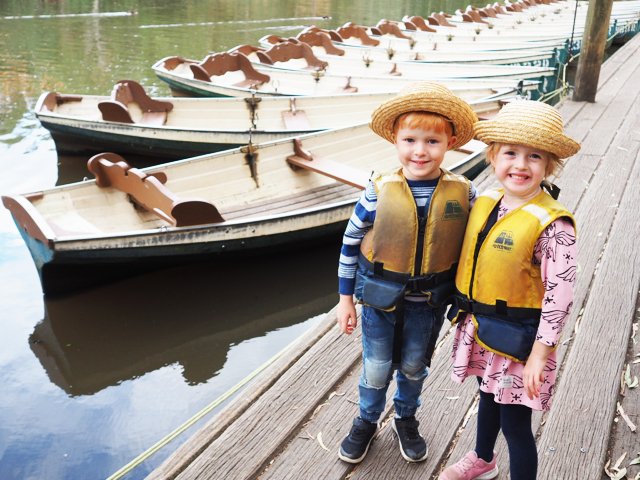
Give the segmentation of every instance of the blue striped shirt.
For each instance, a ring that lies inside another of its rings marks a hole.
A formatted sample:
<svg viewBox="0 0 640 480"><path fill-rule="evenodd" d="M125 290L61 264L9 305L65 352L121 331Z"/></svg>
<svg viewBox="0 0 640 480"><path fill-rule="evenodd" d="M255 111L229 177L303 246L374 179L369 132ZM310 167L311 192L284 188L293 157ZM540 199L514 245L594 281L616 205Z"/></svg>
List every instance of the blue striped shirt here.
<svg viewBox="0 0 640 480"><path fill-rule="evenodd" d="M356 204L345 231L339 261L338 273L339 287L339 294L352 295L354 291L358 255L363 237L372 227L376 217L377 196L373 182L369 182ZM416 202L418 215L422 217L428 214L431 199L439 179L429 180L417 181L407 180L407 183ZM472 183L469 194L470 207L475 200L477 193Z"/></svg>

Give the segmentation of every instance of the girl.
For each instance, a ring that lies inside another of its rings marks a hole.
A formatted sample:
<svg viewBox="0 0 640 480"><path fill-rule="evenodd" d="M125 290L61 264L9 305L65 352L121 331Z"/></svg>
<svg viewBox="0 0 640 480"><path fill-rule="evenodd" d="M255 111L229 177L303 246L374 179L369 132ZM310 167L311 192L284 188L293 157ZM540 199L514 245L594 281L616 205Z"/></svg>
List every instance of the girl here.
<svg viewBox="0 0 640 480"><path fill-rule="evenodd" d="M453 380L460 383L468 376L476 376L480 386L480 398L475 449L467 453L461 460L445 469L440 476L441 480L493 479L498 475L494 447L498 433L501 429L508 443L511 479L536 479L537 453L531 425L532 410L549 410L556 376L556 347L572 305L576 266L575 226L572 214L540 186L549 186L544 178L557 172L561 166L561 160L577 153L580 144L563 134L562 116L552 107L539 101L519 100L506 105L493 120L475 123L475 136L488 144L487 157L502 188L486 192L478 197L469 218L456 278L457 298L457 314L453 320L457 325L453 349Z"/></svg>

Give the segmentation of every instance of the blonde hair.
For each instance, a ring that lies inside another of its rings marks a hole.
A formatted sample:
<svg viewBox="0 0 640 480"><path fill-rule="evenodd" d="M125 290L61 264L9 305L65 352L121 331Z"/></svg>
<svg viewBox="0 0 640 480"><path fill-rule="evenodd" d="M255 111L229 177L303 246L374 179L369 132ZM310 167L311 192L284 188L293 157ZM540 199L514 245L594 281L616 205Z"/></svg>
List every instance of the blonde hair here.
<svg viewBox="0 0 640 480"><path fill-rule="evenodd" d="M545 178L551 175L559 175L564 165L558 156L550 152L543 150L539 150L543 153L547 163L545 170ZM495 160L500 149L507 144L505 143L494 142L489 144L486 153L486 163L490 165L493 160Z"/></svg>
<svg viewBox="0 0 640 480"><path fill-rule="evenodd" d="M453 124L445 117L435 113L423 111L416 111L414 112L409 112L399 115L396 119L393 126L393 134L395 139L398 131L402 128L427 130L431 129L439 133L445 133L450 139L454 134Z"/></svg>

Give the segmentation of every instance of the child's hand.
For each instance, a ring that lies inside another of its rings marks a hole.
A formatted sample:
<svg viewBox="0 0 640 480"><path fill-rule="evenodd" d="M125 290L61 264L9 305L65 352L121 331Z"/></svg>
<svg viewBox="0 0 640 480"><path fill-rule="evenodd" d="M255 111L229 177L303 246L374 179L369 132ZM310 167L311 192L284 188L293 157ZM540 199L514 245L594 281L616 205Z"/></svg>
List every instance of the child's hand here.
<svg viewBox="0 0 640 480"><path fill-rule="evenodd" d="M357 326L357 319L353 297L350 295L340 295L340 300L337 309L337 321L342 332L350 335Z"/></svg>
<svg viewBox="0 0 640 480"><path fill-rule="evenodd" d="M552 348L537 341L534 344L532 351L525 365L523 372L523 381L525 392L529 399L538 398L540 394L540 388L543 384L544 378L543 374L547 359L548 356L552 350Z"/></svg>

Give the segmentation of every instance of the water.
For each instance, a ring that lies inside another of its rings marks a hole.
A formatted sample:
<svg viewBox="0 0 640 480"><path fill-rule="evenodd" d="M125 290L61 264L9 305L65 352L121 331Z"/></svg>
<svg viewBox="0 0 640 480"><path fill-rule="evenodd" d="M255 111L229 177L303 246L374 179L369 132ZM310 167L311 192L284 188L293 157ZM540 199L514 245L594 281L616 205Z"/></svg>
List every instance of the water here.
<svg viewBox="0 0 640 480"><path fill-rule="evenodd" d="M66 479L107 477L221 395L318 321L315 316L330 309L338 298L335 292L338 244L269 258L252 258L232 264L206 263L161 271L57 299L44 298L32 260L6 209L0 208L0 385L0 479ZM305 0L301 1L109 0L4 0L0 6L0 194L27 192L81 179L86 175L85 158L57 157L52 139L31 112L41 91L53 90L65 93L107 94L120 79L133 79L143 84L152 95L169 95L169 89L155 77L150 66L163 56L176 55L197 58L244 43L255 43L266 32L290 37L310 23L331 29L350 20L363 24L374 24L381 18L399 19L405 14L427 15L433 11L453 11L468 4L461 1ZM142 479L209 417L204 419L126 477Z"/></svg>

